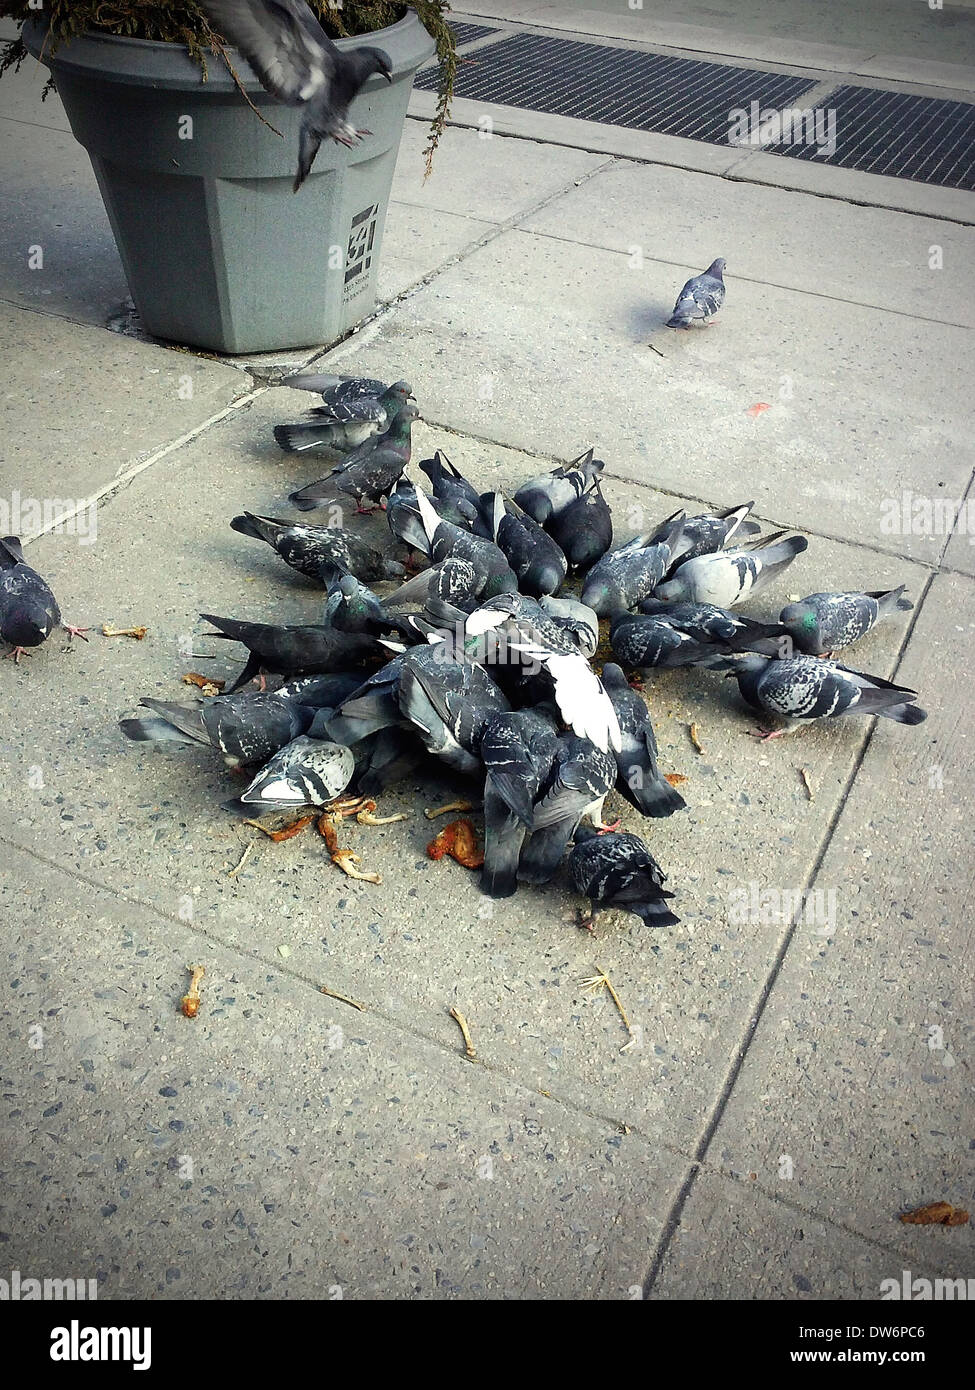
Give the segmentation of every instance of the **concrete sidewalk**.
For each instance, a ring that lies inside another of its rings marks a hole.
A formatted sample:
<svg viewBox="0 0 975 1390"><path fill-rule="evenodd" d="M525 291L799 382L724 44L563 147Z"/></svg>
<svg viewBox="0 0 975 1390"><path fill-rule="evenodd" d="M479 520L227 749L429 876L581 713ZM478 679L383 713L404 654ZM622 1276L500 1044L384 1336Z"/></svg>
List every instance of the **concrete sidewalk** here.
<svg viewBox="0 0 975 1390"><path fill-rule="evenodd" d="M648 826L616 797L607 804L648 841L670 876L681 925L649 934L633 916L602 916L594 939L576 929L564 881L492 906L459 864L429 861L424 807L444 798L440 773L401 784L382 809L413 813L403 824L347 832L383 887L343 879L312 838L259 844L231 875L254 833L219 808L234 786L212 757L124 744L116 723L144 694L177 700L199 611L311 621L321 594L226 525L244 507L278 516L309 469L277 451L269 427L297 413L293 393L265 385L270 369L315 353L229 363L170 350L140 338L94 180L54 98L40 105L38 69L0 81L5 230L0 265L4 486L38 498L99 499L97 541L49 533L32 538L28 556L51 581L68 621L93 627L89 645L54 638L27 662L0 665L4 696L2 869L5 1134L0 1229L4 1261L27 1277L99 1277L101 1297L246 1298L876 1298L885 1277L975 1277L972 1228L902 1226L897 1212L937 1199L973 1203L971 852L969 822L975 561L969 533L904 524L902 500L967 500L972 480L974 195L910 184L890 207L850 192L850 170L821 170L817 193L727 176L719 147L700 147L702 166L684 167L686 140L621 152L578 136L579 122L509 135L452 127L424 185L422 120L408 121L385 239L381 313L320 360L330 370L410 378L420 400L419 457L440 445L481 487L507 486L597 443L621 537L683 504L755 502L763 522L804 530L811 545L755 614L817 589L907 585L916 610L865 638L850 664L918 688L930 719L916 730L850 719L761 746L730 682L666 672L648 690L665 769L684 774L688 812ZM709 331L674 335L660 328L684 279L719 254L729 259L727 308ZM608 972L635 1028L633 1048L612 1003L580 988L597 966ZM185 1021L175 1007L194 961L207 966L200 1017ZM148 625L144 643L100 636L102 623ZM467 1062L451 1006L468 1016L480 1060ZM44 271L28 270L26 247L44 246ZM795 890L809 910L775 910ZM203 669L232 673L232 653Z"/></svg>

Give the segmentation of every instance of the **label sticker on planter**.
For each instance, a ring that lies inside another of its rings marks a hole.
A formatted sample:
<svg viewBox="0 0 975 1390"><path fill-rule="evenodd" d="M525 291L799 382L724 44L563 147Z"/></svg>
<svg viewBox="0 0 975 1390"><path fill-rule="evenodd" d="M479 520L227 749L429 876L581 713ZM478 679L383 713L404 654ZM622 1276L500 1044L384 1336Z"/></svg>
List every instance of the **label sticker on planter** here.
<svg viewBox="0 0 975 1390"><path fill-rule="evenodd" d="M372 260L380 208L380 204L373 204L358 214L352 220L347 253L343 299L346 303L367 288Z"/></svg>

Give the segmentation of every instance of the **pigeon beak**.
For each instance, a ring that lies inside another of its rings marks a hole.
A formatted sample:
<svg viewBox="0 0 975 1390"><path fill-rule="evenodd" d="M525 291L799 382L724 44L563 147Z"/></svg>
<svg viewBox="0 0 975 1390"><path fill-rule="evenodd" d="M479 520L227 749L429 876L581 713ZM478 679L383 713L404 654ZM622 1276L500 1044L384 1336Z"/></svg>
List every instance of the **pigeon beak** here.
<svg viewBox="0 0 975 1390"><path fill-rule="evenodd" d="M382 69L382 74L385 78L388 84L392 85L393 79L392 73L388 70Z"/></svg>

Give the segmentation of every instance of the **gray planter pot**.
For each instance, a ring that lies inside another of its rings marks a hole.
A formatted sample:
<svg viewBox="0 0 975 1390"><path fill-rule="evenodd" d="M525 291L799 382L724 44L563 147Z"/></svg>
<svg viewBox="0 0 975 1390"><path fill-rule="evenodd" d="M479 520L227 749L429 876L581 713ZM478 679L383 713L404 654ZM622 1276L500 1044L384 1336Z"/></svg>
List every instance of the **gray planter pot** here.
<svg viewBox="0 0 975 1390"><path fill-rule="evenodd" d="M252 102L284 138L279 138L250 109L221 60L209 55L207 80L182 46L91 33L46 51L46 23L30 21L22 32L29 51L49 66L74 134L90 156L136 307L149 334L199 348L233 354L333 343L374 309L377 270L393 173L415 69L434 52L435 43L412 10L403 20L378 32L338 42L342 48L368 43L382 48L392 61L393 83L372 76L350 110L352 123L372 131L353 151L330 142L322 145L310 177L296 195L291 192L297 154L300 112L268 97L239 53L231 57Z"/></svg>

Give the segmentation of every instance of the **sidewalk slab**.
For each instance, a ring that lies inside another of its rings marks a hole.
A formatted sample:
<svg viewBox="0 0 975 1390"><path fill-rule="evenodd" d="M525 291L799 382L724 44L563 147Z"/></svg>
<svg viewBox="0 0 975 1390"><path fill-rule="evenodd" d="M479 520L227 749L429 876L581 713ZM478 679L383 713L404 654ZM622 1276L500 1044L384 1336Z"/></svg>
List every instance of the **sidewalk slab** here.
<svg viewBox="0 0 975 1390"><path fill-rule="evenodd" d="M685 1165L601 1120L572 1113L464 1058L458 1029L446 1050L320 994L321 977L265 965L214 943L185 923L173 923L7 848L0 876L0 898L9 927L2 1002L6 1132L0 1217L5 1259L25 1277L98 1278L98 1298L488 1299L626 1299L642 1280ZM200 1014L191 1022L177 1010L191 963L205 965Z"/></svg>
<svg viewBox="0 0 975 1390"><path fill-rule="evenodd" d="M896 679L919 690L930 719L914 730L876 730L813 887L833 896L833 921L799 927L708 1153L708 1160L740 1172L756 1171L763 1185L773 1188L783 1153L792 1159L789 1199L900 1251L910 1267L927 1258L953 1276L975 1276L975 1246L971 1226L949 1229L902 1225L897 1214L941 1198L970 1209L975 1160L971 1132L971 1088L975 955L970 918L972 868L967 852L972 744L972 618L975 582L949 574L934 579Z"/></svg>
<svg viewBox="0 0 975 1390"><path fill-rule="evenodd" d="M737 277L933 320L975 327L975 230L875 208L853 208L839 202L658 166L649 167L620 162L528 216L519 224L522 229L630 254L637 247L644 258L667 264L674 248L703 269L718 255L726 256L730 304ZM930 269L931 246L941 246L944 270Z"/></svg>
<svg viewBox="0 0 975 1390"><path fill-rule="evenodd" d="M648 1297L654 1301L687 1300L764 1300L790 1303L834 1299L855 1301L880 1299L883 1279L903 1279L899 1257L814 1214L796 1210L756 1189L747 1177L736 1182L707 1171L698 1175ZM934 1279L953 1267L946 1241L934 1241L929 1258L911 1263L912 1276ZM822 1343L809 1341L809 1347L820 1348Z"/></svg>
<svg viewBox="0 0 975 1390"><path fill-rule="evenodd" d="M625 255L513 230L503 233L372 324L357 340L357 367L381 375L406 338L410 341L413 378L438 382L438 398L425 406L432 421L505 444L566 459L579 452L579 438L595 440L612 473L683 495L723 497L731 477L767 518L936 563L945 537L888 535L883 530L885 500L909 490L929 496L941 485L952 496L964 495L974 464L969 431L972 334L967 330L753 282L733 283L725 309L713 326L680 333L663 328L681 284L702 265L632 268ZM920 379L938 381L936 398L916 389ZM489 377L502 405L484 397ZM754 418L746 412L758 402L772 406Z"/></svg>
<svg viewBox="0 0 975 1390"><path fill-rule="evenodd" d="M242 785L208 752L125 743L116 725L143 697L188 699L179 676L189 670L233 677L243 660L235 646L204 637L199 611L263 620L316 621L323 591L289 571L268 548L232 533L227 522L241 508L288 516L285 493L316 474L311 461L282 458L270 438L271 424L292 414L293 394L278 388L207 431L200 439L155 465L99 511L98 543L86 548L52 535L30 549L73 622L149 625L145 642L93 638L86 648L57 637L20 668L8 667L8 735L0 769L12 787L44 783L17 798L7 829L13 840L179 919L179 903L191 894L201 930L273 963L280 943L305 974L326 970L333 986L449 1047L455 1025L433 1006L445 998L468 1014L484 1061L507 1074L685 1151L696 1144L782 938L783 922L744 927L728 922L731 892L741 882L802 885L812 865L867 730L856 720L804 732L794 747L756 745L733 684L704 673L669 673L649 685L665 770L685 775L688 810L651 827L614 796L608 807L650 841L678 894L680 926L651 934L633 917L606 913L594 938L576 928L579 900L560 877L547 891L524 890L502 905L481 898L476 877L451 861L432 863L424 851L436 830L420 812L458 794L478 799L479 785L428 766L383 797L383 813L410 812L410 820L380 830L348 826L349 842L383 878L382 888L346 880L329 862L316 835L273 846L220 807ZM757 611L763 613L824 583L885 585L903 581L919 596L925 573L900 561L817 539ZM516 485L545 462L440 431L417 427L417 458L440 446L482 488ZM617 514L620 538L673 512L678 502L611 477L605 490ZM857 654L864 668L888 675L905 629L895 622L879 627ZM578 984L599 966L608 970L638 1030L634 1049L608 999L591 999ZM41 730L32 714L45 691L57 688L50 718ZM381 519L349 521L385 545ZM195 633L192 650L218 659L180 657L179 638ZM697 720L706 754L696 755L687 733ZM810 767L816 800L809 802L798 766ZM252 854L237 876L227 876L252 841ZM387 354L386 371L402 376L397 359ZM414 382L421 403L429 395L421 377Z"/></svg>

